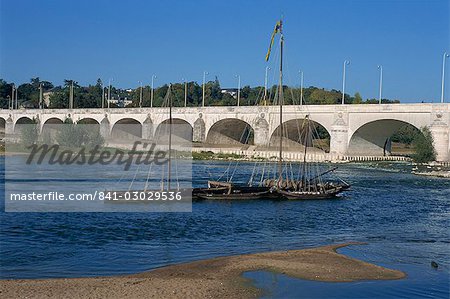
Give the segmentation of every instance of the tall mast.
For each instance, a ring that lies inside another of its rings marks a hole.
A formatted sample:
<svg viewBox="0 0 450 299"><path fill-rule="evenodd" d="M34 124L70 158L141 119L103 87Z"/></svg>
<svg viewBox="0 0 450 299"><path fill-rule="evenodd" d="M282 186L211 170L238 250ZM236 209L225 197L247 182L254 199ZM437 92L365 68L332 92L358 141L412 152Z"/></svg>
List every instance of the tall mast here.
<svg viewBox="0 0 450 299"><path fill-rule="evenodd" d="M283 48L284 40L282 30L282 20L280 20L280 35L281 33L280 42L280 59L279 80L279 105L280 117L279 115L280 121L280 132L279 153L278 169L279 175L279 179L281 182L282 178L282 155L283 151L282 147L283 137L283 121L282 117L283 99L283 85L282 81L283 77Z"/></svg>
<svg viewBox="0 0 450 299"><path fill-rule="evenodd" d="M310 131L310 125L309 120L309 116L308 114L305 118L306 123L307 124L307 128L305 132L304 152L302 170L302 177L301 182L302 180L302 186L303 190L306 190L306 157L308 144L310 136L309 137ZM302 126L302 130L303 128L305 126ZM305 123L305 122L303 123L304 125Z"/></svg>
<svg viewBox="0 0 450 299"><path fill-rule="evenodd" d="M168 91L169 111L169 139L168 144L169 142L168 149L168 191L170 191L171 175L171 157L172 129L172 99L170 95L171 91L171 85L170 83Z"/></svg>

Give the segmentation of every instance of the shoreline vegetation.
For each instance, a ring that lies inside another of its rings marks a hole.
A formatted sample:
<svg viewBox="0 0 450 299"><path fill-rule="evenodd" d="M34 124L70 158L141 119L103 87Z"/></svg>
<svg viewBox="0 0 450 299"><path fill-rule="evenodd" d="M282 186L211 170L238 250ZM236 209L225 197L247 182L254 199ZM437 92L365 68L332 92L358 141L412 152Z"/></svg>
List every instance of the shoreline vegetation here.
<svg viewBox="0 0 450 299"><path fill-rule="evenodd" d="M351 282L365 280L395 280L405 278L406 274L400 271L389 269L359 260L337 253L337 249L351 245L361 245L365 243L346 243L305 249L248 254L222 257L166 266L149 271L132 275L105 277L48 279L26 279L0 280L0 294L6 298L127 298L256 298L262 294L262 290L258 289L252 285L250 280L242 277L244 272L261 270L277 272L296 278L310 280L328 282Z"/></svg>
<svg viewBox="0 0 450 299"><path fill-rule="evenodd" d="M106 96L104 89L105 85L100 78L84 87L71 79L65 79L63 85L56 86L51 82L36 77L31 78L29 82L25 82L16 86L12 83L0 78L0 108L7 109L10 104L9 99L15 87L17 91L17 106L31 109L40 107L40 88L42 88L44 108L56 109L61 108L68 108L69 104L68 98L72 89L74 101L74 108L100 108L105 104L101 102ZM303 97L303 103L313 105L341 104L342 91L334 89L328 89L312 86L304 87L302 92L300 87L289 87L283 84L283 89L289 89L293 92L286 92L285 105L298 104L301 93ZM140 107L142 94L142 107L151 107L151 85L123 88L111 84L110 95L111 99L109 107L113 108L132 107ZM216 76L215 79L205 82L205 106L232 106L237 104L237 88L224 88ZM202 85L194 81L188 82L175 82L171 84L174 96L173 103L174 107L183 107L185 103L184 96L186 87L186 107L200 107L202 103ZM263 97L264 86L252 86L246 85L241 88L240 97L240 105L245 106L251 106L256 104L267 105ZM378 104L380 100L373 98L365 98L357 91L354 95L345 93L345 104ZM165 84L153 89L153 107L162 107L169 85ZM269 105L275 96L278 84L271 85L269 81L268 91ZM382 104L393 104L400 103L400 100L383 98Z"/></svg>

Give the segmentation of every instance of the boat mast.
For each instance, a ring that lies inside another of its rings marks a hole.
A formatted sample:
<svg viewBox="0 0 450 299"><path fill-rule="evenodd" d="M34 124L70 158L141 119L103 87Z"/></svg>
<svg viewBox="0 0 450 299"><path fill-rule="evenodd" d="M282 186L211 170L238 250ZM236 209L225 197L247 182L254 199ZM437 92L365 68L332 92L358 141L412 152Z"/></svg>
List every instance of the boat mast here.
<svg viewBox="0 0 450 299"><path fill-rule="evenodd" d="M168 191L170 191L171 175L171 157L172 129L172 99L170 95L171 89L171 84L169 84L168 94L169 114L169 127L168 154Z"/></svg>
<svg viewBox="0 0 450 299"><path fill-rule="evenodd" d="M279 114L280 122L280 132L279 153L278 169L279 175L279 181L282 181L282 162L283 158L282 157L283 151L282 147L283 137L283 121L282 117L283 99L283 85L282 81L283 77L283 48L284 40L282 30L282 20L280 20L280 35L281 33L280 42L280 58L279 79L279 106L280 116Z"/></svg>
<svg viewBox="0 0 450 299"><path fill-rule="evenodd" d="M305 120L308 127L307 128L305 132L305 133L304 152L302 172L302 187L305 191L306 189L306 160L307 148L310 136L309 137L310 132L309 119L309 115L306 115Z"/></svg>

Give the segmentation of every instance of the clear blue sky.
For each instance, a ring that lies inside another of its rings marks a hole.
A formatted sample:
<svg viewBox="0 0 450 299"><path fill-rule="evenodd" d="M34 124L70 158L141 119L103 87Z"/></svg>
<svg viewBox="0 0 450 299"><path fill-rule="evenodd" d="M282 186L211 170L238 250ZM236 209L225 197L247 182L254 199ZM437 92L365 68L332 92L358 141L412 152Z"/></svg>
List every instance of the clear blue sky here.
<svg viewBox="0 0 450 299"><path fill-rule="evenodd" d="M201 82L204 69L209 72L208 80L218 77L223 87L237 87L236 73L241 75L243 85L262 85L264 80L265 56L271 32L277 19L283 14L286 45L286 84L299 85L298 69L304 70L306 87L312 85L329 89L342 89L342 64L344 59L349 59L346 93L354 94L358 90L364 98L376 98L378 93L378 64L382 64L384 69L383 95L388 98L411 102L439 100L440 94L440 81L443 51L450 51L449 0L377 0L257 1L230 0L160 1L129 0L125 1L91 0L64 1L58 0L0 0L0 78L22 84L35 76L60 84L66 79L74 79L83 84L94 83L98 77L105 81L114 77L114 84L120 87L136 87L138 79L148 84L152 74L158 75L157 85L179 81L183 78ZM448 59L446 98L450 102L450 59ZM273 83L275 73L271 73Z"/></svg>

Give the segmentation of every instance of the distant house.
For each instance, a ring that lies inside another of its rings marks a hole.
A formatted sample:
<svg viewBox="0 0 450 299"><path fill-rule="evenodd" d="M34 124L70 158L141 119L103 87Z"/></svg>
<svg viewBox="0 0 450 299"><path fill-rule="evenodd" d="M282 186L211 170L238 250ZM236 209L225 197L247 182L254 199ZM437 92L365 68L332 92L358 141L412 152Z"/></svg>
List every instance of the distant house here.
<svg viewBox="0 0 450 299"><path fill-rule="evenodd" d="M237 96L238 89L236 88L223 88L225 89L221 89L221 93L224 94L225 94L225 93L230 95L234 98L238 97Z"/></svg>
<svg viewBox="0 0 450 299"><path fill-rule="evenodd" d="M133 102L126 97L118 97L110 100L109 101L110 104L114 104L118 106L116 107L125 107Z"/></svg>

